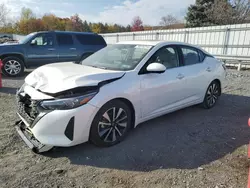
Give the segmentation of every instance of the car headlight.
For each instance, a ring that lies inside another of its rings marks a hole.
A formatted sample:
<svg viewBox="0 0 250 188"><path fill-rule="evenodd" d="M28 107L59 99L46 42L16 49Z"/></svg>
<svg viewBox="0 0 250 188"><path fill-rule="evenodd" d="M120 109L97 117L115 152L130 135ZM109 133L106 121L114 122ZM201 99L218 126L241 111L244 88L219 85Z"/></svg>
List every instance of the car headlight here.
<svg viewBox="0 0 250 188"><path fill-rule="evenodd" d="M64 110L76 108L87 103L88 102L95 96L97 92L93 92L95 93L86 94L86 95L69 98L61 99L52 100L42 101L39 106L46 110Z"/></svg>

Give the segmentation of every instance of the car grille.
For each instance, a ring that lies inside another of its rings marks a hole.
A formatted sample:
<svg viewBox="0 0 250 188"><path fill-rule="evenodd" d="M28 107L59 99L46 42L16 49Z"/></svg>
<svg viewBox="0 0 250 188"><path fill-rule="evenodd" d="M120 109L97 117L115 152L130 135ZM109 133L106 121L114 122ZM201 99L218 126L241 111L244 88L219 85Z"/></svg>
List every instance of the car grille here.
<svg viewBox="0 0 250 188"><path fill-rule="evenodd" d="M37 101L35 101L31 100L30 96L26 94L25 95L21 95L19 92L16 96L17 106L17 110L20 116L22 116L31 127L36 117L38 116L39 112L38 112L36 107Z"/></svg>

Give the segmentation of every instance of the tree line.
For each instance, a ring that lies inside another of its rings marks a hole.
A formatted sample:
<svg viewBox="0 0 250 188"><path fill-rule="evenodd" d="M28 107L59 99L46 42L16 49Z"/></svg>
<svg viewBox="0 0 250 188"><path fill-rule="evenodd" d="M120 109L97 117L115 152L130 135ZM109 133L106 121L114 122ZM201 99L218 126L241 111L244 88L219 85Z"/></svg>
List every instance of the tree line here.
<svg viewBox="0 0 250 188"><path fill-rule="evenodd" d="M38 31L56 30L67 31L92 32L99 33L127 32L160 29L168 29L190 27L196 27L231 24L236 24L250 22L250 0L196 0L195 4L189 6L184 20L178 20L175 16L168 14L162 17L157 26L144 25L142 19L138 16L134 17L130 24L126 26L122 25L122 23L116 24L101 23L101 22L96 23L88 22L87 20L83 20L76 14L68 18L61 18L51 13L45 14L41 17L39 19L31 9L23 7L20 14L19 19L15 21L11 21L8 16L11 12L6 7L4 3L0 4L0 32L4 33L27 34Z"/></svg>

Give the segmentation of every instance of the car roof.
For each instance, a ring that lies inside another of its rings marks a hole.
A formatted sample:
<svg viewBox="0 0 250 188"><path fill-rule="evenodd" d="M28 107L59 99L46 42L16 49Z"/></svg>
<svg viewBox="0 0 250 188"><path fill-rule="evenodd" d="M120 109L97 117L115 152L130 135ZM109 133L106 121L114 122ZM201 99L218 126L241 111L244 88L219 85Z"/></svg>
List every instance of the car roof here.
<svg viewBox="0 0 250 188"><path fill-rule="evenodd" d="M52 32L57 33L61 33L66 34L64 33L73 34L83 34L94 35L98 35L96 33L90 32L82 32L68 31L40 31L36 33L47 33Z"/></svg>
<svg viewBox="0 0 250 188"><path fill-rule="evenodd" d="M193 47L202 51L206 54L212 55L210 53L203 49L199 46L183 42L176 41L172 41L156 40L145 40L141 41L139 40L136 40L132 41L122 41L115 44L124 44L141 45L149 45L153 46L162 45L182 45L186 46Z"/></svg>
<svg viewBox="0 0 250 188"><path fill-rule="evenodd" d="M149 45L153 46L160 45L183 45L193 47L200 49L202 49L198 46L194 45L188 43L175 41L169 41L157 40L159 41L151 40L153 41L149 40L145 40L143 41L137 40L133 40L135 41L123 41L116 43L119 44L127 44L142 45Z"/></svg>

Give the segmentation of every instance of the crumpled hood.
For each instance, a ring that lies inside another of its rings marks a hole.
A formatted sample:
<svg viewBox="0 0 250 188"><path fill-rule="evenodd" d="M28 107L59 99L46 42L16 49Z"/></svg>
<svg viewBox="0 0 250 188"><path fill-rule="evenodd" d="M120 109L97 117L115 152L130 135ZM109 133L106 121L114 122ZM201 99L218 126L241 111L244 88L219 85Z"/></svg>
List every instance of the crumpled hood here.
<svg viewBox="0 0 250 188"><path fill-rule="evenodd" d="M25 83L35 88L36 89L46 93L50 93L52 94L71 89L78 87L89 86L96 86L99 82L112 79L118 78L124 75L126 73L123 71L116 71L100 69L92 67L71 63L54 63L56 64L51 64L43 66L38 68L28 75L25 79Z"/></svg>

